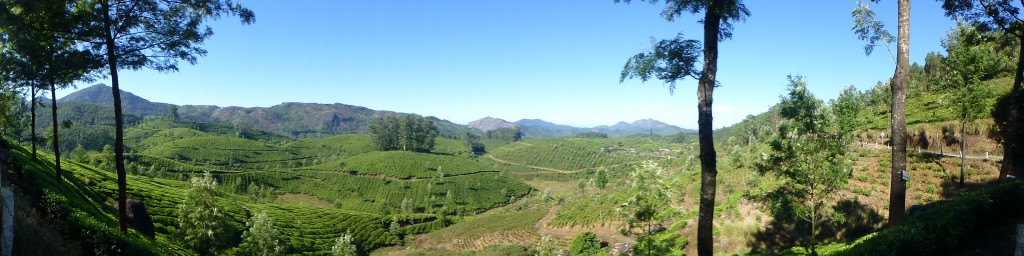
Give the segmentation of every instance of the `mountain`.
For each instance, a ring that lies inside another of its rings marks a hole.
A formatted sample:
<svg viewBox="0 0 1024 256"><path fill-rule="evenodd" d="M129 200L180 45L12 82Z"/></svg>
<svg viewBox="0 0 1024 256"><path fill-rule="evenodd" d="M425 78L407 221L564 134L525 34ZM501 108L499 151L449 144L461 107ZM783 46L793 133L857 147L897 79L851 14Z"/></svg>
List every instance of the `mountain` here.
<svg viewBox="0 0 1024 256"><path fill-rule="evenodd" d="M324 136L367 132L367 127L378 117L393 115L406 115L406 113L368 109L364 107L342 104L298 103L290 102L268 107L222 107L207 105L188 105L178 106L178 115L181 120L223 124L252 128L264 131L299 137ZM122 102L125 112L143 116L162 116L172 104L152 102L129 92L121 90ZM102 84L98 84L69 94L57 102L73 102L92 103L107 106L112 105L111 87ZM447 137L457 137L468 130L464 126L434 117L430 117L439 129L440 134Z"/></svg>
<svg viewBox="0 0 1024 256"><path fill-rule="evenodd" d="M682 128L659 121L652 119L643 119L632 122L633 123L619 122L610 126L602 126L594 127L594 130L607 133L611 136L614 135L651 134L666 135L670 135L682 132L683 133L694 133L696 131Z"/></svg>
<svg viewBox="0 0 1024 256"><path fill-rule="evenodd" d="M122 106L124 111L144 117L149 116L159 116L163 114L171 104L155 102L150 101L126 91L122 90L120 92ZM112 88L104 84L100 83L80 90L70 94L58 100L58 103L69 102L91 103L106 106L113 106Z"/></svg>
<svg viewBox="0 0 1024 256"><path fill-rule="evenodd" d="M477 129L484 132L501 128L515 128L519 127L519 125L505 121L505 120L488 116L471 122L466 125L469 128Z"/></svg>
<svg viewBox="0 0 1024 256"><path fill-rule="evenodd" d="M467 126L485 131L505 127L518 127L523 133L525 138L570 137L580 133L589 132L602 132L614 137L630 136L636 134L647 134L651 133L664 136L671 135L678 133L694 133L697 131L682 128L652 119L643 119L635 121L631 123L621 122L611 125L605 125L588 128L557 124L539 119L522 119L513 123L509 123L501 119L490 117L487 117L471 122Z"/></svg>

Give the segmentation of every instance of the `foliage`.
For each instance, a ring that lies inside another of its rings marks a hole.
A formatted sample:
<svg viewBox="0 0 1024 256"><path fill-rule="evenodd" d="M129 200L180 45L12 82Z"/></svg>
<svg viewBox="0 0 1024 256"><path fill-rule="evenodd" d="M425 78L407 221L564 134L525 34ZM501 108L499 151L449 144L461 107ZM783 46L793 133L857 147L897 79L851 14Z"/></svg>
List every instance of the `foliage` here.
<svg viewBox="0 0 1024 256"><path fill-rule="evenodd" d="M340 237L335 240L335 244L331 248L331 255L338 256L355 256L359 255L357 247L354 242L350 232L346 231L346 233Z"/></svg>
<svg viewBox="0 0 1024 256"><path fill-rule="evenodd" d="M600 242L597 236L593 232L587 231L586 232L578 233L573 239L568 248L571 255L590 255L597 254L600 249Z"/></svg>
<svg viewBox="0 0 1024 256"><path fill-rule="evenodd" d="M831 210L836 192L844 188L850 175L847 165L847 145L851 140L850 127L840 127L839 123L849 123L841 118L853 118L843 109L846 105L842 104L834 105L830 108L814 97L806 88L806 83L802 77L789 77L789 95L780 102L780 116L786 119L779 125L776 137L769 142L771 150L756 165L758 171L763 174L770 174L782 179L782 183L763 195L753 195L755 199L764 203L769 213L780 221L805 221L810 223L810 240L812 244L816 243L816 237L823 224L844 222L841 213Z"/></svg>
<svg viewBox="0 0 1024 256"><path fill-rule="evenodd" d="M515 142L521 140L523 136L523 134L521 130L517 128L499 128L485 132L484 138L489 139L500 140L508 142Z"/></svg>
<svg viewBox="0 0 1024 256"><path fill-rule="evenodd" d="M586 132L584 133L580 133L575 135L575 137L580 138L588 138L597 139L604 138L608 138L608 134L600 132Z"/></svg>
<svg viewBox="0 0 1024 256"><path fill-rule="evenodd" d="M248 229L242 235L242 241L239 246L238 253L244 255L257 255L261 256L276 255L283 252L278 239L280 235L270 218L264 211L253 216L247 223Z"/></svg>
<svg viewBox="0 0 1024 256"><path fill-rule="evenodd" d="M5 75L0 70L0 137L9 138L19 140L23 131L24 127L29 126L26 124L27 118L25 114L27 107L25 103L19 95L19 90L12 84L8 82L1 76Z"/></svg>
<svg viewBox="0 0 1024 256"><path fill-rule="evenodd" d="M607 172L603 169L598 169L596 173L595 172L594 182L595 186L599 188L599 189L603 189L607 186L608 182L608 176Z"/></svg>
<svg viewBox="0 0 1024 256"><path fill-rule="evenodd" d="M980 33L975 28L961 22L943 41L943 46L948 50L948 55L942 60L939 73L942 89L947 92L949 104L956 114L964 122L972 121L984 115L991 104L987 99L991 97L991 93L987 87L980 86L982 81L991 79L1012 69L1012 55L1002 53L1010 50L1000 50L1001 45L993 40L997 35Z"/></svg>
<svg viewBox="0 0 1024 256"><path fill-rule="evenodd" d="M477 154L481 154L485 153L485 148L484 144L480 142L480 137L474 133L464 132L461 137L462 142L468 151Z"/></svg>
<svg viewBox="0 0 1024 256"><path fill-rule="evenodd" d="M864 3L858 0L857 7L852 13L854 20L854 26L852 29L857 36L859 40L868 41L864 48L865 54L870 55L873 51L874 47L880 44L884 45L895 62L895 57L890 46L897 40L889 31L885 29L884 25L881 21L877 21L875 13L871 10L870 3ZM876 2L879 0L871 0Z"/></svg>
<svg viewBox="0 0 1024 256"><path fill-rule="evenodd" d="M164 119L172 121L176 121L180 119L178 112L178 107L175 105L170 105L165 112L162 117Z"/></svg>
<svg viewBox="0 0 1024 256"><path fill-rule="evenodd" d="M544 235L540 240L537 246L537 253L534 255L541 256L553 256L557 255L559 246L557 245L557 241L549 235Z"/></svg>
<svg viewBox="0 0 1024 256"><path fill-rule="evenodd" d="M665 230L645 235L639 238L637 243L633 250L636 254L651 255L684 255L683 250L688 244L688 239L681 235L681 228L685 227L686 222L682 221Z"/></svg>
<svg viewBox="0 0 1024 256"><path fill-rule="evenodd" d="M673 39L669 40L662 40L654 44L649 52L638 53L629 59L625 65L620 75L620 83L628 79L638 78L642 81L646 82L652 77L669 83L669 91L674 93L676 81L681 80L687 77L692 77L696 79L699 75L700 71L696 69L695 64L698 60L701 49L699 41L690 39L684 39L682 32Z"/></svg>
<svg viewBox="0 0 1024 256"><path fill-rule="evenodd" d="M837 244L826 246L818 252L827 255L929 255L944 254L952 252L961 245L962 241L969 240L979 232L999 224L1005 224L1000 221L1024 213L1024 183L1015 182L966 193L956 200L936 203L927 210L910 218L902 225L867 235L849 244ZM795 251L801 251L795 247Z"/></svg>
<svg viewBox="0 0 1024 256"><path fill-rule="evenodd" d="M627 201L622 203L617 210L627 221L621 231L624 234L642 234L651 228L654 224L665 220L681 211L680 207L675 207L673 201L672 182L666 170L653 161L643 161L631 174L629 196Z"/></svg>
<svg viewBox="0 0 1024 256"><path fill-rule="evenodd" d="M438 130L431 119L422 117L415 117L411 115L404 115L400 117L389 116L378 118L376 122L368 128L371 135L373 143L377 149L382 151L391 150L396 150L426 152L433 150L436 138L438 134Z"/></svg>
<svg viewBox="0 0 1024 256"><path fill-rule="evenodd" d="M178 219L179 235L183 244L201 254L213 254L220 250L226 244L222 237L225 233L225 224L222 219L224 214L222 210L216 205L214 196L216 192L217 183L209 172L200 177L192 177L191 182L192 186L185 190L184 197L179 207L179 215Z"/></svg>

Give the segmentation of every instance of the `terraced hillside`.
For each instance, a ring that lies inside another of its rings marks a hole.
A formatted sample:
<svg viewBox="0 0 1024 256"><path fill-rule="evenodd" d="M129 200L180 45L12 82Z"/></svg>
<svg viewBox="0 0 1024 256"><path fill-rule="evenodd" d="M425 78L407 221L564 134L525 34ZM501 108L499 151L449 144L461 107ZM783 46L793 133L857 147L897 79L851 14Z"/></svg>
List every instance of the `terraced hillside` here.
<svg viewBox="0 0 1024 256"><path fill-rule="evenodd" d="M78 163L65 161L63 185L57 185L52 167L53 156L44 153L40 155L39 162L30 161L30 152L20 146L14 145L10 151L23 187L39 189L54 207L60 208L65 232L72 232L83 239L81 246L102 246L104 242L119 241L126 252L149 253L173 255L185 251L176 242L180 240L172 235L176 232L177 208L183 197L187 182L175 180L133 175L127 177L129 197L144 201L155 226L156 235L154 240L145 239L136 231L123 236L116 231L117 224L113 209L106 205L112 205L116 194L116 178L114 173ZM288 253L322 253L328 251L338 236L349 229L362 249L371 249L399 243L399 238L394 234L388 232L386 223L397 219L404 230L417 231L421 226L436 222L434 215L401 215L389 216L380 214L272 203L252 203L246 197L220 192L217 196L217 205L224 211L230 235L238 238L246 220L253 211L264 211L281 226L282 235L281 240L286 246Z"/></svg>
<svg viewBox="0 0 1024 256"><path fill-rule="evenodd" d="M597 167L616 165L631 161L637 150L632 150L620 146L612 139L593 139L571 138L569 139L538 139L516 142L489 151L492 156L498 160L532 166L536 166L561 170L573 171Z"/></svg>

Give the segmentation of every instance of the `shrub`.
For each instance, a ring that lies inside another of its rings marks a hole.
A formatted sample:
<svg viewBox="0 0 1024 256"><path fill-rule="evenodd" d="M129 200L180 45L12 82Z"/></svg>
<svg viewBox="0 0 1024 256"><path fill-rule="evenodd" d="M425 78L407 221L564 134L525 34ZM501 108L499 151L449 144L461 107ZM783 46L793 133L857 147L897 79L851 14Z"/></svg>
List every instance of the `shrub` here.
<svg viewBox="0 0 1024 256"><path fill-rule="evenodd" d="M597 253L600 249L600 243L597 237L593 232L588 231L580 233L575 236L568 249L571 255L589 255Z"/></svg>

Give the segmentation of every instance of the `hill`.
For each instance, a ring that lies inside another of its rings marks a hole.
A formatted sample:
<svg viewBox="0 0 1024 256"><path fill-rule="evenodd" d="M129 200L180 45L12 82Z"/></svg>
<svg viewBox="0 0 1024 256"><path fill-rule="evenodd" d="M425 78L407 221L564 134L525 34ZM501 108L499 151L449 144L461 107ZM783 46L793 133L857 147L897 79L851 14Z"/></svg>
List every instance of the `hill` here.
<svg viewBox="0 0 1024 256"><path fill-rule="evenodd" d="M114 145L114 126L113 107L91 103L69 102L58 103L57 113L59 122L70 121L71 128L60 128L60 144L62 152L69 152L78 145L82 145L84 149L98 151L105 145ZM47 134L52 128L51 112L49 108L49 100L37 107L36 120L36 133L41 138L46 138ZM138 123L143 119L130 113L123 116L125 123ZM29 137L30 130L25 128L23 137Z"/></svg>
<svg viewBox="0 0 1024 256"><path fill-rule="evenodd" d="M406 113L378 110L338 103L332 104L306 103L283 103L268 108L260 107L223 107L203 105L177 105L153 102L122 90L122 102L125 112L145 117L163 115L170 106L177 106L180 119L190 121L223 124L230 126L249 127L267 132L285 134L295 137L323 137L332 135L366 133L368 125L378 117L390 115L407 115ZM59 103L77 102L99 104L105 106L112 105L111 87L101 84L97 84L70 94L58 100ZM468 131L464 126L434 117L430 117L434 122L443 136L455 138Z"/></svg>
<svg viewBox="0 0 1024 256"><path fill-rule="evenodd" d="M501 128L516 128L520 126L506 121L502 119L490 117L489 116L480 119L469 122L466 126L469 128L477 129L484 132L493 130Z"/></svg>
<svg viewBox="0 0 1024 256"><path fill-rule="evenodd" d="M136 114L142 117L151 116L158 116L163 114L171 104L155 102L152 102L127 91L121 90L120 94L122 106L125 112ZM77 91L58 99L58 103L75 102L98 104L104 106L113 106L112 88L106 85L101 83Z"/></svg>
<svg viewBox="0 0 1024 256"><path fill-rule="evenodd" d="M106 206L115 200L116 192L115 175L111 172L74 162L65 162L65 179L58 184L52 168L53 156L43 153L39 162L31 161L29 152L21 146L4 143L2 153L5 166L11 164L20 178L14 181L25 195L39 194L41 198L48 198L46 212L59 219L51 220L17 218L18 221L43 221L55 223L59 227L46 232L59 232L70 241L60 246L72 251L84 251L93 252L93 248L117 248L122 253L137 255L176 255L186 251L176 242L177 208L189 183L183 181L132 175L127 175L130 198L143 200L155 227L155 239L144 238L138 231L122 234L116 231L116 218L112 209ZM288 253L323 253L329 250L337 236L347 230L351 230L357 244L368 250L398 243L399 239L379 224L386 220L401 219L406 226L413 227L429 219L424 216L407 215L392 217L376 214L275 203L257 203L245 197L229 193L219 193L214 200L223 211L229 236L238 237L244 229L246 220L252 211L266 212L275 222L282 234L281 239ZM20 248L33 248L29 244L46 243L37 239L46 236L41 232L21 232ZM46 218L43 214L31 218ZM57 246L51 244L34 247Z"/></svg>
<svg viewBox="0 0 1024 256"><path fill-rule="evenodd" d="M477 129L481 131L487 131L502 128L519 128L523 133L523 138L546 138L571 137L579 133L592 132L601 132L613 137L622 137L639 134L655 134L663 136L673 135L679 133L694 133L697 131L682 128L652 119L643 119L632 122L633 123L622 122L612 125L605 125L588 128L583 128L557 124L538 119L524 119L511 123L499 118L486 117L470 122L466 127Z"/></svg>

